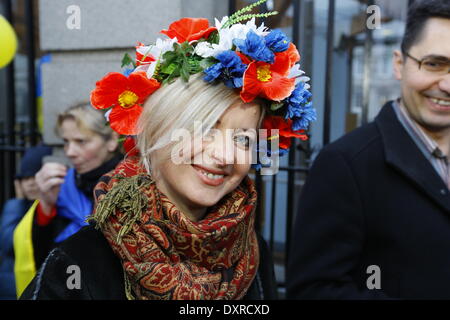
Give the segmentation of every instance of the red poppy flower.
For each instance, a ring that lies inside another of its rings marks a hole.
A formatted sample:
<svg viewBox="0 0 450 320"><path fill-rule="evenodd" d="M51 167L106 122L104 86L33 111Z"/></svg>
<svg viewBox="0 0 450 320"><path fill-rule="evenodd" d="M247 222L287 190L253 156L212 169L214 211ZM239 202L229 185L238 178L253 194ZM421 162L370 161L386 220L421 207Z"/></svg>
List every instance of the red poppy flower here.
<svg viewBox="0 0 450 320"><path fill-rule="evenodd" d="M156 61L155 57L149 53L144 52L141 50L140 49L146 45L142 44L144 43L138 42L138 45L134 48L136 48L136 66L139 66L143 64L148 64L154 61Z"/></svg>
<svg viewBox="0 0 450 320"><path fill-rule="evenodd" d="M240 95L244 102L250 102L258 96L275 101L280 101L288 97L295 88L295 78L287 78L290 70L290 58L288 54L280 54L276 53L274 64L270 64L260 61L254 61L250 63L243 77L243 88Z"/></svg>
<svg viewBox="0 0 450 320"><path fill-rule="evenodd" d="M128 78L122 74L113 72L108 74L102 79L96 83L96 87L91 93L91 103L97 109L113 108L109 116L109 119L111 128L120 134L127 135L133 135L137 134L136 127L136 123L142 111L142 105L147 97L160 87L160 83L156 80L147 78L145 72L139 72L131 73Z"/></svg>
<svg viewBox="0 0 450 320"><path fill-rule="evenodd" d="M235 52L240 58L243 64L247 64L247 65L251 63L253 61L244 54L238 51L235 51Z"/></svg>
<svg viewBox="0 0 450 320"><path fill-rule="evenodd" d="M301 57L296 47L293 43L290 43L289 49L285 51L280 54L284 54L288 55L290 62L290 67L291 69L293 65L299 61L300 61Z"/></svg>
<svg viewBox="0 0 450 320"><path fill-rule="evenodd" d="M218 30L214 27L209 27L209 23L207 19L203 18L183 18L179 20L174 22L169 26L169 30L161 30L160 32L166 35L170 38L177 38L178 43L189 42L194 40L198 40L202 38L208 38L211 32Z"/></svg>
<svg viewBox="0 0 450 320"><path fill-rule="evenodd" d="M279 147L283 149L289 149L291 142L291 138L296 137L294 138L299 138L302 140L307 140L308 136L304 133L305 130L292 131L292 119L285 119L279 116L266 116L263 121L262 128L268 130L268 136L267 134L269 140L279 138ZM277 129L279 130L278 134L277 134L271 130Z"/></svg>

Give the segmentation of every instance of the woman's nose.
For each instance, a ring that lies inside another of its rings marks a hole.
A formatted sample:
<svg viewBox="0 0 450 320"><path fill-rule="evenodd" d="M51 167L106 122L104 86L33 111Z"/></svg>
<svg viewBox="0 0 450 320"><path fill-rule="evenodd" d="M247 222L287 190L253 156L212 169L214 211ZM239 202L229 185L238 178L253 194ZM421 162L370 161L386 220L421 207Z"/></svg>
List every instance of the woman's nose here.
<svg viewBox="0 0 450 320"><path fill-rule="evenodd" d="M73 157L77 155L76 146L72 143L69 142L66 146L65 152L67 157Z"/></svg>
<svg viewBox="0 0 450 320"><path fill-rule="evenodd" d="M217 164L221 165L225 165L234 163L234 155L235 151L233 142L231 137L230 137L225 133L215 134L213 141L209 144L210 150L210 156L215 160Z"/></svg>

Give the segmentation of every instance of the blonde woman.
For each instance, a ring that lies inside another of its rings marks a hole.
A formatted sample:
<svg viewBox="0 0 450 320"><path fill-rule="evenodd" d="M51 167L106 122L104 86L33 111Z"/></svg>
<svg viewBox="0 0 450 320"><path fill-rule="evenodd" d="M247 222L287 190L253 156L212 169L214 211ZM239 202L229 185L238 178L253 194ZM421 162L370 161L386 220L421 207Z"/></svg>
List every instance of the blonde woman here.
<svg viewBox="0 0 450 320"><path fill-rule="evenodd" d="M21 298L28 299L190 299L272 299L276 297L276 287L270 255L262 239L257 237L254 226L257 191L248 174L252 164L258 164L255 155L259 128L268 129L263 140L279 141L280 148L289 148L291 137L305 137L302 127L308 123L310 115L309 93L296 63L300 57L294 45L279 31L268 31L263 26L257 28L253 20L244 25L233 23L233 16L210 28L207 19L184 18L171 24L168 30L161 31L172 39L158 40L154 46L137 46L136 63L131 74L108 73L97 85L91 95L91 102L98 109L110 108L109 121L112 128L122 135L137 135L137 154L129 149L128 157L111 172L103 176L95 190L96 204L88 225L50 253L39 273ZM75 265L79 276L68 280L67 269ZM272 155L281 153L275 145L266 151Z"/></svg>
<svg viewBox="0 0 450 320"><path fill-rule="evenodd" d="M181 299L244 298L252 285L253 298L274 297L274 284L271 273L265 274L266 280L256 277L260 256L254 225L254 212L257 196L253 184L247 175L251 165L251 151L256 139L256 132L264 113L259 103L243 103L237 94L222 84L213 86L196 77L187 85L179 79L176 83L162 88L147 100L140 121L141 132L138 136L139 150L145 150L141 166L138 159L131 157L117 167L114 173L103 177L95 192L100 201L93 216L101 231L92 226L85 228L52 252L40 273L23 298L123 299L128 298ZM171 154L177 145L171 139L172 134L181 128L191 131L196 120L205 124L202 140L202 148L198 150L193 145L189 163L175 164L171 161ZM82 271L81 290L71 290L66 287L67 269L71 265L78 265ZM133 214L121 215L134 199L143 201ZM157 280L156 274L161 272L172 279ZM102 206L116 206L122 213L107 210ZM246 163L236 164L238 158L249 158ZM138 238L143 242L143 246L134 247ZM124 177L137 179L127 184ZM215 130L215 138L211 133L208 127ZM225 144L234 147L225 150Z"/></svg>

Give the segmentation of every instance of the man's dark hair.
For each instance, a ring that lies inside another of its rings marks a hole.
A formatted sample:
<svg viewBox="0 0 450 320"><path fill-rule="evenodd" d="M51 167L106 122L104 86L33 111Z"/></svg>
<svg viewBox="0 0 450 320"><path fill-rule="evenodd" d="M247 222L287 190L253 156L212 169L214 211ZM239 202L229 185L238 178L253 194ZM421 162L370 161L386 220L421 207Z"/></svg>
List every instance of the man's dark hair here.
<svg viewBox="0 0 450 320"><path fill-rule="evenodd" d="M403 54L407 53L412 46L419 41L427 21L431 18L443 18L450 19L450 0L415 0L408 10L408 13L405 31L401 46Z"/></svg>

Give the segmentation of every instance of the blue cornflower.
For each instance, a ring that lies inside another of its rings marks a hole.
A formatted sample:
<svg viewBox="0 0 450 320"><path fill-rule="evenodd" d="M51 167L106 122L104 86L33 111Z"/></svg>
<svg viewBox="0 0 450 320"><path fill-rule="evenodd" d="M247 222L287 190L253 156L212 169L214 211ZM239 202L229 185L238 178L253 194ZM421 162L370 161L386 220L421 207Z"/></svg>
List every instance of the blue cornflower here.
<svg viewBox="0 0 450 320"><path fill-rule="evenodd" d="M287 111L285 117L287 119L293 119L292 128L293 131L304 130L308 129L309 123L316 120L316 112L313 107L312 102L309 101L312 95L310 91L305 88L305 82L299 82L296 86L294 90L289 97L285 100L287 105Z"/></svg>
<svg viewBox="0 0 450 320"><path fill-rule="evenodd" d="M204 80L208 82L211 82L218 78L221 74L222 68L223 70L223 66L220 62L218 63L217 63L204 70L205 75Z"/></svg>
<svg viewBox="0 0 450 320"><path fill-rule="evenodd" d="M272 51L277 52L281 52L285 51L289 48L290 42L287 37L282 31L278 30L272 30L269 34L265 36L265 40L267 47L269 47Z"/></svg>
<svg viewBox="0 0 450 320"><path fill-rule="evenodd" d="M313 107L313 106L312 102L309 102L301 108L300 116L297 116L292 119L293 121L292 128L295 132L302 129L306 130L308 127L310 122L318 120L317 119L316 111Z"/></svg>
<svg viewBox="0 0 450 320"><path fill-rule="evenodd" d="M285 118L289 118L291 119L295 117L300 117L305 104L306 104L312 95L305 87L304 82L299 82L289 98L288 97L287 102L288 106L287 111Z"/></svg>
<svg viewBox="0 0 450 320"><path fill-rule="evenodd" d="M126 68L123 72L123 74L127 77L136 69L130 68Z"/></svg>
<svg viewBox="0 0 450 320"><path fill-rule="evenodd" d="M247 35L245 40L239 39L234 39L233 44L237 46L242 52L254 60L259 61L263 61L269 63L274 63L274 54L267 46L264 37L257 35L254 31L250 30Z"/></svg>
<svg viewBox="0 0 450 320"><path fill-rule="evenodd" d="M204 71L206 75L204 78L205 81L211 82L219 78L224 81L225 85L231 88L237 88L242 87L243 83L243 75L248 65L243 64L239 56L232 50L228 50L220 53L215 57L219 62L208 68Z"/></svg>

